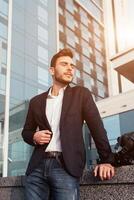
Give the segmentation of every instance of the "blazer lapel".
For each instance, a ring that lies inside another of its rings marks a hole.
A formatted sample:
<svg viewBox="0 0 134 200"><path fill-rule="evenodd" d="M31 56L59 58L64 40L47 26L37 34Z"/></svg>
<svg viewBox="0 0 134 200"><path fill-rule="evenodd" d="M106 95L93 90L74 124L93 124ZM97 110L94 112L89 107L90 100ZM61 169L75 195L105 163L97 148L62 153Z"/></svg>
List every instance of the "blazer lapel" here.
<svg viewBox="0 0 134 200"><path fill-rule="evenodd" d="M68 85L64 92L63 100L61 113L60 122L60 128L61 128L64 122L64 120L66 116L66 114L69 109L70 103L71 105L72 95L72 90L70 86Z"/></svg>
<svg viewBox="0 0 134 200"><path fill-rule="evenodd" d="M45 123L49 129L50 131L51 129L51 127L49 123L47 118L46 114L45 110L46 112L46 102L47 98L50 88L49 89L47 92L43 93L41 101L41 110L42 118Z"/></svg>

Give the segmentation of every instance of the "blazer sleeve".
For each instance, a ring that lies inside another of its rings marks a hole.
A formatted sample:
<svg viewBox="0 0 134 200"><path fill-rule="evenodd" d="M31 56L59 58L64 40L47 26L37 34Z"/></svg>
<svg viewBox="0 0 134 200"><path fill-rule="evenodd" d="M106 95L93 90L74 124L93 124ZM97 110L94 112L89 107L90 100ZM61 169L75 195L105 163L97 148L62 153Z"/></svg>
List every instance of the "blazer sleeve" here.
<svg viewBox="0 0 134 200"><path fill-rule="evenodd" d="M37 127L36 121L35 121L33 112L33 108L32 99L29 104L28 112L27 115L23 130L22 131L22 136L24 141L29 144L33 146L35 146L35 144L33 140L33 136L36 131Z"/></svg>
<svg viewBox="0 0 134 200"><path fill-rule="evenodd" d="M102 163L112 163L113 161L113 156L109 142L107 136L107 134L100 116L99 112L95 103L90 92L86 87L85 89L83 107L83 115L84 119L86 122L93 138L97 149L98 154L99 154L101 164Z"/></svg>

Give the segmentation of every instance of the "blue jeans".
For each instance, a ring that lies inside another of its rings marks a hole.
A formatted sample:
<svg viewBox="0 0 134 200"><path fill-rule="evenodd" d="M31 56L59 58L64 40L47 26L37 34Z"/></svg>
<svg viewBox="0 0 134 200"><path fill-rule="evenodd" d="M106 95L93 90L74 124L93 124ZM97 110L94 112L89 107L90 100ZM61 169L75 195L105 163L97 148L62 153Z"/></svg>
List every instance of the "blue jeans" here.
<svg viewBox="0 0 134 200"><path fill-rule="evenodd" d="M76 178L67 173L61 164L61 163L54 158L50 158L52 159L44 159L37 169L35 169L31 174L26 177L25 194L25 200L49 200L47 199L56 200L79 200L79 179Z"/></svg>

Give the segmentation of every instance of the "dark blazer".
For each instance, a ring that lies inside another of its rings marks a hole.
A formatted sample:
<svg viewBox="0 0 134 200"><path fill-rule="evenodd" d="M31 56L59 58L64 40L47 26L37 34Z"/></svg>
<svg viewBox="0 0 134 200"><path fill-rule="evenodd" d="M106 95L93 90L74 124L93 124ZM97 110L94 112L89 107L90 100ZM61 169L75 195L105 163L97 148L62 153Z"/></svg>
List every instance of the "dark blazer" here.
<svg viewBox="0 0 134 200"><path fill-rule="evenodd" d="M111 150L104 127L97 108L94 102L90 92L87 88L81 87L80 86L72 87L68 86L65 90L63 100L60 122L60 132L62 151L66 170L72 175L79 178L82 174L85 164L85 150L82 131L83 122L85 120L91 132L93 138L95 142L100 158L102 163L110 163ZM30 174L34 168L38 166L43 157L44 152L48 144L42 145L35 145L33 142L33 136L38 126L39 130L51 130L50 126L45 113L46 101L49 89L47 92L41 94L34 97L30 102L27 116L26 120L22 134L24 141L29 144L35 146L32 156L30 160L26 174Z"/></svg>

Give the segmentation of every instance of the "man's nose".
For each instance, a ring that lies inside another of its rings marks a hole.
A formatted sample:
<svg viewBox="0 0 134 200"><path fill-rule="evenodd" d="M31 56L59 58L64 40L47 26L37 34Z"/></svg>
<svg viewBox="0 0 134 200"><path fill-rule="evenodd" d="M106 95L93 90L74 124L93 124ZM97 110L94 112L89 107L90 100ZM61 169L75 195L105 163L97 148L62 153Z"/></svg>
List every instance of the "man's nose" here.
<svg viewBox="0 0 134 200"><path fill-rule="evenodd" d="M73 66L70 64L68 64L68 69L72 71L73 70Z"/></svg>

